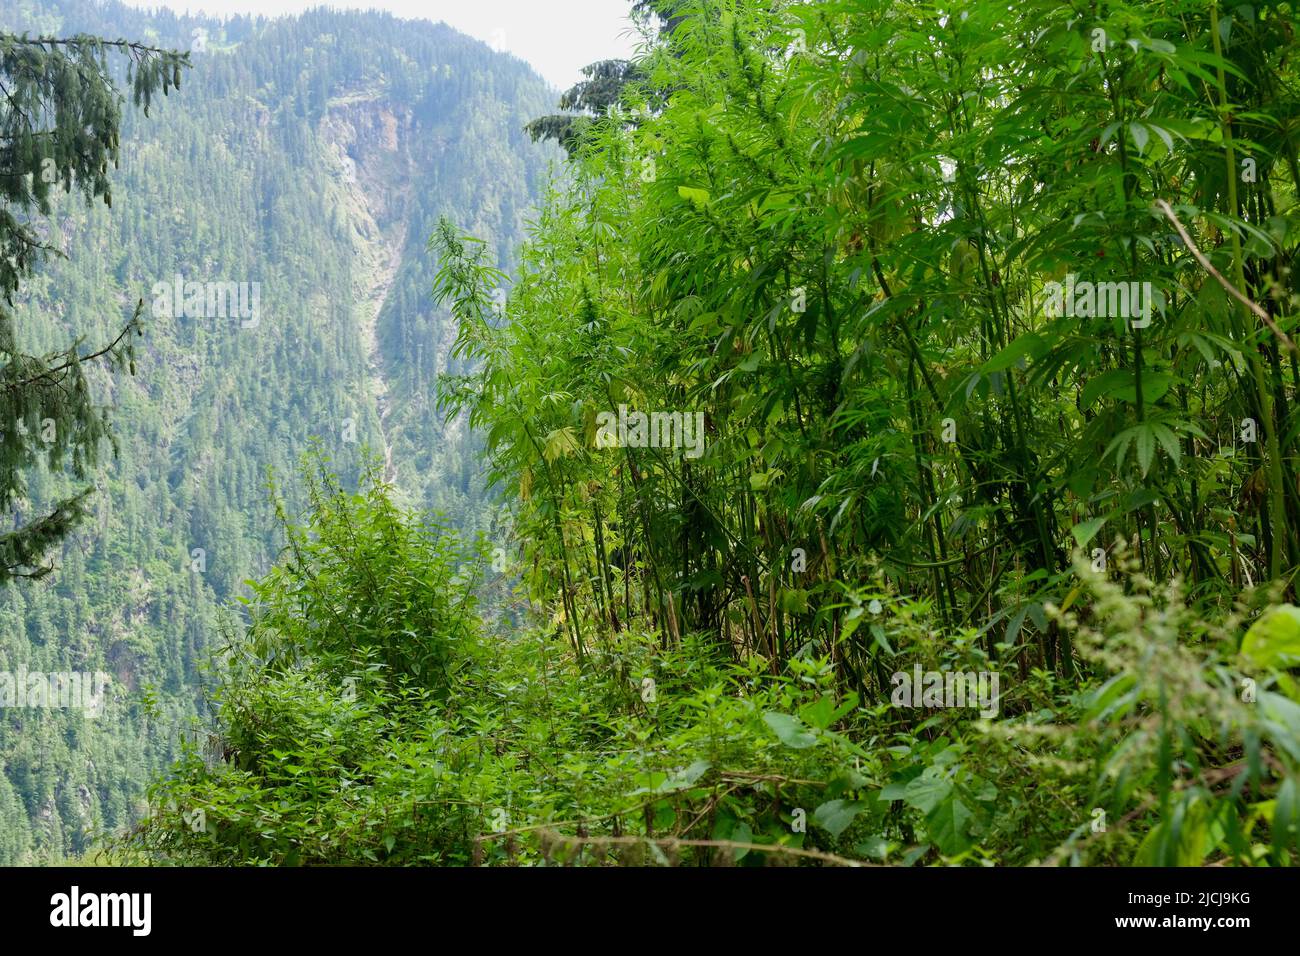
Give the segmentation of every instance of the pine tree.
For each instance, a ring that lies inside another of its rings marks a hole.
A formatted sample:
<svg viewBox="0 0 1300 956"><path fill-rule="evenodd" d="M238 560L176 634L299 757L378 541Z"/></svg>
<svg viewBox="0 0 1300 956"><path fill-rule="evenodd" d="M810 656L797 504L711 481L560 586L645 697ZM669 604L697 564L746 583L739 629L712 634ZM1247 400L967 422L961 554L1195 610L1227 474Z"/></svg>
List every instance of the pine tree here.
<svg viewBox="0 0 1300 956"><path fill-rule="evenodd" d="M615 59L596 62L583 68L586 80L580 81L563 94L558 104L560 108L569 112L543 116L528 123L526 129L534 141L545 139L557 142L572 158L580 142L582 133L590 124L592 118L604 116L610 108L618 104L625 85L640 78L635 65L626 60Z"/></svg>
<svg viewBox="0 0 1300 956"><path fill-rule="evenodd" d="M82 481L96 463L102 440L111 438L106 412L93 404L84 370L85 363L102 360L114 369L133 368L133 339L141 333L140 307L114 340L87 352L79 339L60 352L35 356L22 351L10 312L15 291L46 255L62 255L49 224L52 193L59 184L69 194L76 186L89 204L100 198L111 207L109 165L118 163L122 96L112 79L112 60L125 59L134 102L147 113L153 96L179 85L180 68L188 65L188 56L122 40L108 41L83 34L61 40L0 34L0 265L0 451L0 513L13 513L13 528L0 535L0 584L13 577L41 577L53 568L41 559L84 515L89 488L57 502L48 513L25 520L15 507L24 499L29 471L42 466L52 472L66 470Z"/></svg>
<svg viewBox="0 0 1300 956"><path fill-rule="evenodd" d="M26 813L21 801L9 781L5 771L4 764L0 761L0 866L11 866L18 865L31 848L31 835Z"/></svg>
<svg viewBox="0 0 1300 956"><path fill-rule="evenodd" d="M575 84L562 94L558 107L566 112L546 115L530 121L525 128L534 141L551 140L564 148L571 160L582 142L582 133L588 129L593 119L603 117L621 101L625 89L634 83L642 83L647 79L638 64L625 59L608 59L589 64L581 70L586 79ZM671 35L686 17L675 11L677 0L636 0L632 6L632 16L648 22L653 21L661 35Z"/></svg>

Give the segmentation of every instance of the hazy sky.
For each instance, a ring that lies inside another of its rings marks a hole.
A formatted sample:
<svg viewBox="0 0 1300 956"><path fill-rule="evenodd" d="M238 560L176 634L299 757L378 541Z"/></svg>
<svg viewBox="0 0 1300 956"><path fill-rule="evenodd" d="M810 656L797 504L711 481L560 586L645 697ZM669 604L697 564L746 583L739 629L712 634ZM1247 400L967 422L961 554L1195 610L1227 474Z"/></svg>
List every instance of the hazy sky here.
<svg viewBox="0 0 1300 956"><path fill-rule="evenodd" d="M627 17L631 0L413 0L364 0L323 3L319 0L123 0L131 6L145 8L165 7L179 13L192 12L212 15L257 14L268 16L299 12L318 5L344 9L381 9L402 17L442 21L459 30L529 62L550 83L563 90L580 78L580 68L596 60L629 57L638 40Z"/></svg>

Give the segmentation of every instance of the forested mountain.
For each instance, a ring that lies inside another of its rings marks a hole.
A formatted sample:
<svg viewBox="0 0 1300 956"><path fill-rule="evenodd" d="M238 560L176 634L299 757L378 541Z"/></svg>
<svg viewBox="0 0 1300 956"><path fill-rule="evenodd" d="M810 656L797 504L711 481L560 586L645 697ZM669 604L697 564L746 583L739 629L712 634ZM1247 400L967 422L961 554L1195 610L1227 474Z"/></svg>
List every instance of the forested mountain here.
<svg viewBox="0 0 1300 956"><path fill-rule="evenodd" d="M449 354L456 326L431 300L432 263L426 245L439 215L450 215L490 241L493 256L509 263L556 149L532 144L523 126L546 109L554 96L526 65L446 27L373 13L312 12L293 18L213 21L81 0L18 0L0 9L0 31L34 36L98 35L191 52L180 91L151 103L150 115L125 107L110 207L67 195L57 203L49 233L67 258L49 260L15 297L13 309L22 347L33 353L111 338L143 300L145 335L137 342L134 375L114 377L89 369L97 400L112 407L118 454L102 467L91 515L53 556L57 571L43 580L0 585L0 672L102 671L111 676L108 707L95 720L67 711L7 707L0 712L0 863L49 861L81 853L92 833L119 830L143 813L143 787L174 758L178 739L200 707L202 671L234 599L267 570L283 544L267 485L270 468L293 500L298 459L316 438L344 478L357 479L367 449L382 460L410 507L437 507L461 528L491 529L498 519L477 478L471 437L462 425L445 425L433 402L436 373L462 368ZM235 283L244 296L220 318L187 310L180 282ZM14 526L77 484L36 470L13 518Z"/></svg>

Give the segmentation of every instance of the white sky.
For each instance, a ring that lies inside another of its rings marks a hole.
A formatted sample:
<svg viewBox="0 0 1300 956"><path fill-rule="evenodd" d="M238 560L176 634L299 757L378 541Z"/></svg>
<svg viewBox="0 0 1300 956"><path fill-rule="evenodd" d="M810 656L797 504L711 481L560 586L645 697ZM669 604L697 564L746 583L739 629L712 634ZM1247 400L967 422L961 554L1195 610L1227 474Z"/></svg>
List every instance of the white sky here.
<svg viewBox="0 0 1300 956"><path fill-rule="evenodd" d="M639 41L627 16L632 0L369 0L326 2L319 0L123 0L132 7L152 9L163 7L179 13L194 12L220 17L238 14L276 15L299 12L319 5L342 9L380 9L405 18L440 21L526 61L552 85L564 90L581 78L580 68L597 60L629 57Z"/></svg>

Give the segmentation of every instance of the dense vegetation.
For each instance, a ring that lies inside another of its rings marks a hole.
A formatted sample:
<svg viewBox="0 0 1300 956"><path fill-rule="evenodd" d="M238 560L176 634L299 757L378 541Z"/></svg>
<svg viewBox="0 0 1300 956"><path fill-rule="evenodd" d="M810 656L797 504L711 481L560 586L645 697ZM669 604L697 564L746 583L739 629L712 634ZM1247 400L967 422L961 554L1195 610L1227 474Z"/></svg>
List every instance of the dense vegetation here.
<svg viewBox="0 0 1300 956"><path fill-rule="evenodd" d="M350 493L317 461L306 469L313 494L300 519L283 514L292 547L254 592L248 638L231 635L215 728L154 790L157 813L122 846L153 860L232 863L739 862L1293 864L1300 837L1300 610L1291 604L1300 563L1296 336L1300 93L1294 6L1177 0L1102 4L686 1L649 5L669 19L642 61L591 76L624 80L618 103L532 130L572 147L574 162L551 185L514 269L451 212L433 235L435 299L455 313L461 375L441 377L440 399L485 435L488 475L512 505L511 539L472 544L399 507L377 471ZM517 577L533 608L532 627L493 637L472 608L484 578ZM993 706L962 704L908 682L933 673L995 679ZM610 427L627 412L665 413L652 436Z"/></svg>
<svg viewBox="0 0 1300 956"><path fill-rule="evenodd" d="M406 503L444 508L457 526L491 528L498 519L475 471L472 437L433 412L432 381L448 367L454 323L430 301L426 241L441 213L453 213L508 261L551 161L561 152L532 145L523 127L553 96L528 67L442 25L403 22L389 16L318 11L296 18L211 21L82 0L7 0L0 8L0 81L14 95L15 37L105 37L188 54L182 89L136 109L123 55L108 54L105 74L125 98L113 151L87 152L75 137L65 154L110 184L112 205L84 203L79 190L99 182L78 166L68 195L62 179L4 179L5 210L59 249L22 281L0 326L24 356L47 356L80 341L82 355L113 341L143 300L133 357L114 378L97 362L82 365L96 426L103 408L117 445L63 426L66 409L20 405L30 441L42 439L46 418L56 419L56 433L101 454L82 480L56 466L23 468L23 498L0 500L1 536L97 484L81 503L87 513L70 537L38 558L56 569L41 580L0 583L0 673L103 671L111 676L108 705L95 719L67 709L0 708L0 864L49 862L85 854L101 834L127 829L147 811L144 785L174 761L181 733L203 709L203 668L217 643L223 611L272 565L283 542L267 492L267 471L290 476L314 436L330 451L336 471L355 484L367 448L388 451ZM155 283L172 283L179 272L185 281L260 283L259 321L155 313ZM86 90L63 81L80 119L119 105L86 68ZM9 197L25 187L50 201L49 215L26 218ZM0 377L20 375L0 334ZM20 122L0 95L0 137ZM0 424L4 461L16 430ZM8 141L0 141L0 169L9 170ZM12 224L0 217L0 235L8 243ZM11 414L7 383L0 412Z"/></svg>

